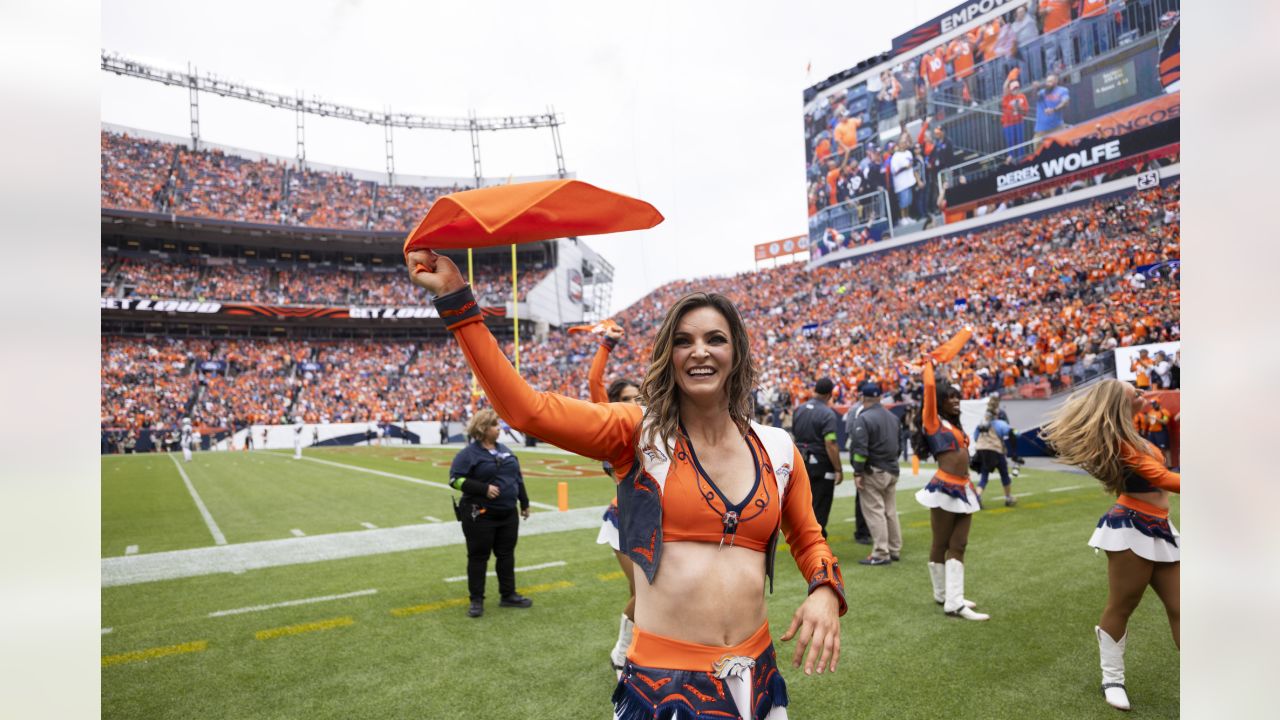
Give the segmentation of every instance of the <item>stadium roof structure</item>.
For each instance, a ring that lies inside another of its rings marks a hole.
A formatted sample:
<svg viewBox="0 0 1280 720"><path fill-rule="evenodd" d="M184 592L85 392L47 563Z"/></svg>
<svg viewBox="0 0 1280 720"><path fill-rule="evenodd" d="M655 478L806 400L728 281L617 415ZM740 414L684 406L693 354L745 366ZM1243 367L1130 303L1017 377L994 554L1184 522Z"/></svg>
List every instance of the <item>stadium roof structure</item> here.
<svg viewBox="0 0 1280 720"><path fill-rule="evenodd" d="M374 111L300 96L291 96L222 79L210 73L201 75L189 65L186 72L155 67L104 50L101 54L101 70L121 75L189 89L192 149L199 149L200 140L199 117L199 93L204 92L295 112L298 164L306 166L304 117L308 114L382 126L385 137L388 183L394 184L394 157L393 128L466 132L470 135L477 188L482 184L479 135L483 132L546 128L551 131L556 160L558 177L567 177L559 128L565 119L550 106L544 112L482 118L472 113L464 117L430 116L386 110Z"/></svg>

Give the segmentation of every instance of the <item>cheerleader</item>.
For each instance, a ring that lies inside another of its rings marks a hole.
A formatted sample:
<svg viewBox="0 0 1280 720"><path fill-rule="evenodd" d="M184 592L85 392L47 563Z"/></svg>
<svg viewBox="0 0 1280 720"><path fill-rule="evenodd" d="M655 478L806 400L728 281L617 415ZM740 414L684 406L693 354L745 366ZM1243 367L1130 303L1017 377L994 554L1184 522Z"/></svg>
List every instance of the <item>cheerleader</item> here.
<svg viewBox="0 0 1280 720"><path fill-rule="evenodd" d="M1106 552L1108 560L1108 598L1095 632L1099 646L1103 695L1106 702L1117 709L1130 710L1125 681L1124 655L1127 623L1149 585L1164 605L1175 644L1179 648L1180 543L1178 531L1169 520L1169 492L1180 493L1180 475L1165 468L1161 451L1138 434L1133 421L1134 414L1142 411L1145 402L1130 384L1109 378L1073 395L1041 430L1041 436L1057 453L1059 461L1082 468L1100 481L1107 491L1118 496L1117 502L1101 517L1088 545Z"/></svg>
<svg viewBox="0 0 1280 720"><path fill-rule="evenodd" d="M694 293L673 304L657 333L648 370L640 390L647 406L630 403L591 403L532 389L514 370L485 326L471 290L449 258L416 250L405 257L413 282L436 294L434 303L496 410L516 428L572 452L611 462L619 475L620 543L637 567L635 627L623 672L612 698L616 717L638 720L678 717L786 720L789 698L771 637L765 592L772 587L777 546L784 541L809 588L780 641L797 640L791 663L809 673L836 669L840 647L840 616L847 611L841 571L816 522L802 458L787 433L750 422L750 393L757 377L746 327L733 304L721 295Z"/></svg>
<svg viewBox="0 0 1280 720"><path fill-rule="evenodd" d="M989 615L973 611L975 604L964 597L964 557L973 514L980 510L977 494L969 476L969 440L960 423L960 390L949 383L935 381L934 364L947 362L954 358L972 335L972 329L967 327L925 358L923 365L924 394L920 429L911 444L922 459L931 454L937 459L938 471L926 486L917 492L916 501L930 509L932 540L928 564L935 602L942 604L946 615L976 621L988 621Z"/></svg>
<svg viewBox="0 0 1280 720"><path fill-rule="evenodd" d="M628 583L629 597L621 616L618 638L610 654L610 663L616 674L620 675L626 661L626 653L633 636L635 599L634 564L621 548L619 531L617 498L616 493L604 515L596 543L610 545ZM624 379L617 379L606 388L604 382L604 370L611 352L623 336L623 330L613 322L607 321L598 325L602 338L589 372L589 393L592 402L628 403L639 404L639 387L637 383ZM604 472L612 479L617 480L611 464L604 462Z"/></svg>

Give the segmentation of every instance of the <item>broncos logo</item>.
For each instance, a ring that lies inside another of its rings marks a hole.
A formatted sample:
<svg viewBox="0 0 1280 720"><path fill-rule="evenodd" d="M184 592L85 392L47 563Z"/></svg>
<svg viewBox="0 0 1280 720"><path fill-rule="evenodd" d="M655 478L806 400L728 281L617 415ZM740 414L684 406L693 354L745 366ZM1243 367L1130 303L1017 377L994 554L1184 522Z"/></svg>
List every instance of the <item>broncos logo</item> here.
<svg viewBox="0 0 1280 720"><path fill-rule="evenodd" d="M786 482L789 478L792 472L792 468L790 463L784 463L779 466L775 474L779 481Z"/></svg>
<svg viewBox="0 0 1280 720"><path fill-rule="evenodd" d="M650 462L658 462L666 460L666 456L657 450L654 446L650 445L642 449L643 454L648 458Z"/></svg>

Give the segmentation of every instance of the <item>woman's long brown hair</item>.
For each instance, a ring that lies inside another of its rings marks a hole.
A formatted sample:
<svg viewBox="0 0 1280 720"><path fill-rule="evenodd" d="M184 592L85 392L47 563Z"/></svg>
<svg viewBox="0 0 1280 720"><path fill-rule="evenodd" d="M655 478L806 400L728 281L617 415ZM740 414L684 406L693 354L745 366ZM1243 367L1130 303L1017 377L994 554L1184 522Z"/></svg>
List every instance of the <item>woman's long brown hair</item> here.
<svg viewBox="0 0 1280 720"><path fill-rule="evenodd" d="M1132 404L1124 382L1114 379L1105 379L1086 389L1075 393L1053 414L1049 422L1042 427L1039 435L1056 453L1059 461L1082 469L1101 481L1109 492L1118 495L1123 490L1125 465L1121 461L1121 448L1125 443L1142 452L1146 445L1134 426Z"/></svg>
<svg viewBox="0 0 1280 720"><path fill-rule="evenodd" d="M733 355L733 364L724 387L727 397L727 409L736 426L745 435L749 428L751 409L751 393L758 375L751 357L747 331L736 308L728 298L717 293L693 293L682 298L670 308L654 340L650 364L640 387L641 402L646 406L645 417L648 428L638 444L637 457L639 462L641 449L653 445L666 454L678 432L680 391L676 381L676 369L673 364L674 335L679 322L688 312L705 307L712 307L727 320Z"/></svg>

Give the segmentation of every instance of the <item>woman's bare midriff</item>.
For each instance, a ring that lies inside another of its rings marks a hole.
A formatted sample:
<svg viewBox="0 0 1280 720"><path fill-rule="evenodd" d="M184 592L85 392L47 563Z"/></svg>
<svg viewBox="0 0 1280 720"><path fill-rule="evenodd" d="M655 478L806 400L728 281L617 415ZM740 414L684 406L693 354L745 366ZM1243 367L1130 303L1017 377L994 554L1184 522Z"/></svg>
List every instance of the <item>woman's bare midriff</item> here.
<svg viewBox="0 0 1280 720"><path fill-rule="evenodd" d="M716 646L736 645L752 636L766 620L765 587L765 554L759 551L710 543L681 541L664 544L658 573L651 586L637 566L635 624L641 630L688 642Z"/></svg>
<svg viewBox="0 0 1280 720"><path fill-rule="evenodd" d="M1149 504L1164 510L1169 509L1168 492L1162 489L1158 489L1150 492L1125 492L1124 494L1135 499Z"/></svg>
<svg viewBox="0 0 1280 720"><path fill-rule="evenodd" d="M967 450L953 450L943 453L937 457L938 468L944 472L961 477L968 477L969 471L969 456Z"/></svg>

